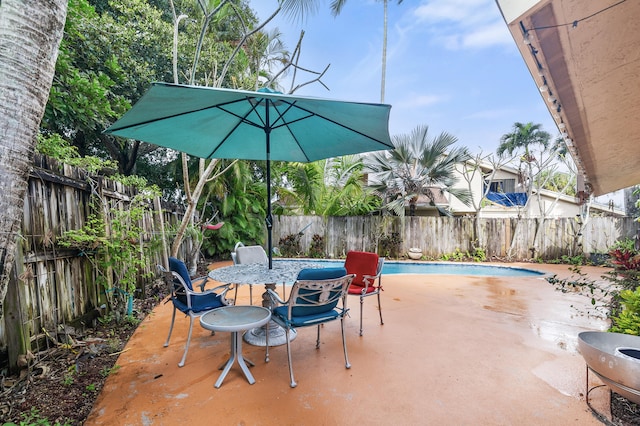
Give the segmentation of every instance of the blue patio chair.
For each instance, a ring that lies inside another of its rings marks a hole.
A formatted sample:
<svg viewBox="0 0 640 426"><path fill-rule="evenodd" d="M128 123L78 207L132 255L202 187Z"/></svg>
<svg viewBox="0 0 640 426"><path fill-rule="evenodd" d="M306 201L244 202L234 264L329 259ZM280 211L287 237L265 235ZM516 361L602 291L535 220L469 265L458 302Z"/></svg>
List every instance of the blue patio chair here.
<svg viewBox="0 0 640 426"><path fill-rule="evenodd" d="M174 324L177 310L190 317L190 322L187 340L183 356L178 365L180 367L184 366L190 343L192 332L194 319L199 317L205 313L214 309L230 304L226 298L226 294L229 289L229 284L222 285L209 290L204 290L206 279L199 285L202 291L194 291L193 283L184 262L170 256L169 261L169 272L162 265L158 265L158 269L163 273L170 292L170 297L167 301L173 302L173 312L168 337L163 347L168 347Z"/></svg>
<svg viewBox="0 0 640 426"><path fill-rule="evenodd" d="M293 285L287 301L282 300L276 292L269 288L268 293L275 307L278 303L283 304L275 308L272 313L272 320L285 329L290 379L290 387L296 387L292 366L290 342L290 330L310 326L317 326L317 334L316 349L320 348L320 326L324 323L340 319L345 363L347 370L351 367L348 359L344 327L344 318L348 312L346 305L347 290L355 275L347 275L345 268L323 268L321 269L304 269L299 273L296 281ZM267 343L266 354L266 360L269 361L269 348ZM340 301L342 306L337 306Z"/></svg>

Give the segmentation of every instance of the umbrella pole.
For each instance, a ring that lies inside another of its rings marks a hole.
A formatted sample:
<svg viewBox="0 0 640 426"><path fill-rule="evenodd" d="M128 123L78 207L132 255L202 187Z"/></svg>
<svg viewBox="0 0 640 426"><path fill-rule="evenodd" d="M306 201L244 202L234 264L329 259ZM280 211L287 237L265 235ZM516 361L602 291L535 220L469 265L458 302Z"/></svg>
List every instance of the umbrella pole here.
<svg viewBox="0 0 640 426"><path fill-rule="evenodd" d="M271 160L267 159L267 196L268 202L267 211L267 215L265 220L267 228L268 234L268 265L269 269L272 269L272 252L273 254L272 245L272 221L271 202L270 179L270 161Z"/></svg>
<svg viewBox="0 0 640 426"><path fill-rule="evenodd" d="M266 165L267 205L267 210L266 223L268 234L268 267L271 271L272 267L272 225L273 227L271 204L271 192L270 185L271 181L270 148L270 133L271 129L269 119L269 110L268 99L266 105L266 124L265 128L266 140Z"/></svg>

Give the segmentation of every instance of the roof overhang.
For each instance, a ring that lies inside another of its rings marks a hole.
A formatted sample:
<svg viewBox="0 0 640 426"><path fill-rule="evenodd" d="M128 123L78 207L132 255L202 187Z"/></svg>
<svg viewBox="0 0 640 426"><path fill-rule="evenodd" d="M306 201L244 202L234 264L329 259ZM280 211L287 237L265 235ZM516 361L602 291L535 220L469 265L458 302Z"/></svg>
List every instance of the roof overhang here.
<svg viewBox="0 0 640 426"><path fill-rule="evenodd" d="M542 97L566 141L580 172L584 175L586 190L597 196L640 183L640 1L601 0L597 1L573 0L495 0L531 74L541 91Z"/></svg>

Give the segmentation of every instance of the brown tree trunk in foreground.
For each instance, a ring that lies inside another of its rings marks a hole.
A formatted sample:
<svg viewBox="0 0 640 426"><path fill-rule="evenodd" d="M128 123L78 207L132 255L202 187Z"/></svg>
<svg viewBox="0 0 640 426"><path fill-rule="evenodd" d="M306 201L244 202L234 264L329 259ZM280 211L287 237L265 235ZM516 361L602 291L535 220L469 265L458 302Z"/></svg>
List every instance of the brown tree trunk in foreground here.
<svg viewBox="0 0 640 426"><path fill-rule="evenodd" d="M20 229L28 175L32 162L38 131L48 98L54 74L58 50L63 33L67 10L67 0L0 0L0 7L0 213L0 319L4 313L4 303L14 259L17 239Z"/></svg>

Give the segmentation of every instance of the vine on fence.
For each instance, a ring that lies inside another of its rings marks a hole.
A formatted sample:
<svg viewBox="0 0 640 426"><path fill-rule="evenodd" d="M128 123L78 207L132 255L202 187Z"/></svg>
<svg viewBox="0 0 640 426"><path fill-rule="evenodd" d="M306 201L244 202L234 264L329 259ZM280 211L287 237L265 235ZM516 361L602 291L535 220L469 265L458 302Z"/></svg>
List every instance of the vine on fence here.
<svg viewBox="0 0 640 426"><path fill-rule="evenodd" d="M122 200L110 207L97 191L93 191L91 207L95 213L90 214L82 229L66 231L58 241L60 246L78 249L92 261L98 273L97 282L103 286L110 310L119 318L132 315L132 303L140 271L148 268L150 260L150 246L143 242L143 229L141 225L144 214L149 210L149 199L157 194L154 188L145 187L124 206Z"/></svg>

